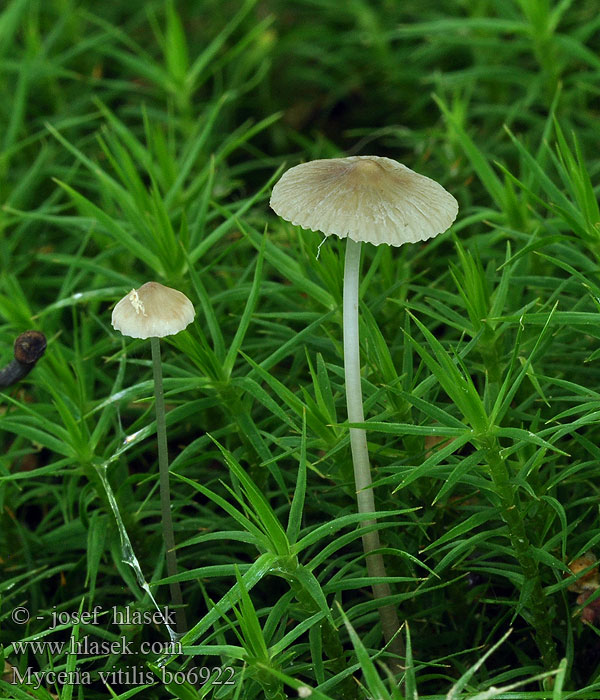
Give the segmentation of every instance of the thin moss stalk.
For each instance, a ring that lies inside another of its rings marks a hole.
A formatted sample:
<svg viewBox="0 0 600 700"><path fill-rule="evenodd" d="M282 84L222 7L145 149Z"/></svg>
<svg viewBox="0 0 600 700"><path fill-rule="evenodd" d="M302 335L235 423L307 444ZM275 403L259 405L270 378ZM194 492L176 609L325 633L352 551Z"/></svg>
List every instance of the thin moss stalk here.
<svg viewBox="0 0 600 700"><path fill-rule="evenodd" d="M502 378L503 366L498 348L498 339L495 332L488 326L486 326L482 335L480 345L480 354L485 368L486 376L484 399L484 406L489 416L498 396L502 382Z"/></svg>
<svg viewBox="0 0 600 700"><path fill-rule="evenodd" d="M318 623L320 629L323 649L330 662L331 670L334 675L343 673L347 667L346 654L337 631L327 618ZM308 617L320 611L318 605L298 580L291 569L285 577L289 584L302 610ZM352 677L348 676L340 682L340 693L345 700L357 700L359 687Z"/></svg>
<svg viewBox="0 0 600 700"><path fill-rule="evenodd" d="M535 630L535 640L546 670L556 669L558 663L556 647L552 634L551 618L547 600L542 587L538 564L530 543L514 486L510 482L509 470L501 453L497 439L487 435L481 441L482 446L494 485L495 491L501 502L501 516L507 526L515 556L521 567L524 583L529 589L529 594L525 602L531 613L531 622Z"/></svg>
<svg viewBox="0 0 600 700"><path fill-rule="evenodd" d="M151 337L151 344L155 394L155 399L159 469L159 484L163 535L166 549L166 559L167 575L171 577L177 575L177 564L171 508L166 423L162 370L159 338ZM176 609L177 632L182 635L187 630L187 626L182 594L179 581L169 583L171 599Z"/></svg>

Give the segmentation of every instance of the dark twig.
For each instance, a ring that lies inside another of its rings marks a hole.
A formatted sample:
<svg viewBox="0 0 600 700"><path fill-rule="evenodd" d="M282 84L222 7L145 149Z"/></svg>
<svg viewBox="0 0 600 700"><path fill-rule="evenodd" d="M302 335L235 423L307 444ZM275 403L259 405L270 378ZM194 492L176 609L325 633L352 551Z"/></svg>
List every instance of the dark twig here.
<svg viewBox="0 0 600 700"><path fill-rule="evenodd" d="M30 330L19 335L15 341L14 348L14 359L0 371L0 388L4 388L14 384L26 376L33 368L37 362L44 354L46 347L46 339L43 333L34 330Z"/></svg>

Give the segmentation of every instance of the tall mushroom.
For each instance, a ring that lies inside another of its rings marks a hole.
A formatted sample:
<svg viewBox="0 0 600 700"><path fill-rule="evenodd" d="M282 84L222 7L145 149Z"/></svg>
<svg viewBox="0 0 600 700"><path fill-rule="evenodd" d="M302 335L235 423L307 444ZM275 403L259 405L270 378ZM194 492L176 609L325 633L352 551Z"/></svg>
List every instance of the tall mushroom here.
<svg viewBox="0 0 600 700"><path fill-rule="evenodd" d="M177 566L170 500L169 473L164 396L159 338L175 334L186 328L194 319L195 313L192 303L183 293L155 282L147 282L138 289L134 289L117 303L112 312L112 326L126 336L143 339L150 338L152 355L156 413L161 513L164 541L165 539L167 572L168 576L176 576ZM185 615L179 582L172 582L170 586L171 598L177 609L177 630L180 634L186 631Z"/></svg>
<svg viewBox="0 0 600 700"><path fill-rule="evenodd" d="M360 373L358 305L361 242L396 246L426 240L446 230L455 219L458 211L457 201L438 183L389 158L374 156L352 156L352 157L316 160L296 166L285 172L273 189L269 205L277 214L296 225L347 239L343 289L343 329L344 361L348 416L350 423L364 423ZM365 430L350 427L350 438L359 513L376 512ZM363 547L367 557L367 569L370 577L386 577L382 554L373 552L380 547L378 532L374 530L363 536ZM395 606L381 606L380 613L384 637L387 643L398 630L399 624ZM374 598L383 598L391 594L388 584L373 584ZM361 523L365 527L376 523L372 518Z"/></svg>

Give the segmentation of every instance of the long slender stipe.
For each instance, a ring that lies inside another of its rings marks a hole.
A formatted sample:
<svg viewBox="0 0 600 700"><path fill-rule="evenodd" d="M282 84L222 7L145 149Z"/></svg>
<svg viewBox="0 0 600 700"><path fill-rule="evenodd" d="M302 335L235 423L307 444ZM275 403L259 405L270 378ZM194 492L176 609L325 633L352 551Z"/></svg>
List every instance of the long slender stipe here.
<svg viewBox="0 0 600 700"><path fill-rule="evenodd" d="M347 237L344 277L343 302L343 321L344 363L348 418L350 423L359 423L364 422L360 369L358 311L359 301L359 280L361 249L361 243ZM376 512L366 437L364 429L350 428L350 438L359 513ZM380 548L378 531L372 531L362 536L363 547L366 557L367 570L370 577L386 577L385 565L381 553L371 553ZM379 608L384 638L387 644L397 632L400 626L396 608L392 605L386 605ZM377 583L372 586L373 595L376 599L390 596L390 586L386 583ZM404 646L402 637L398 634L390 646L390 650L399 655L404 657ZM375 524L376 520L367 519L360 523L364 527Z"/></svg>
<svg viewBox="0 0 600 700"><path fill-rule="evenodd" d="M166 548L166 563L168 576L175 576L177 572L177 564L170 498L169 472L166 425L164 395L159 337L150 337L151 342L155 397L159 470L159 483L162 523L162 527ZM177 633L184 634L187 630L187 625L181 590L179 582L169 583L171 599L176 609Z"/></svg>

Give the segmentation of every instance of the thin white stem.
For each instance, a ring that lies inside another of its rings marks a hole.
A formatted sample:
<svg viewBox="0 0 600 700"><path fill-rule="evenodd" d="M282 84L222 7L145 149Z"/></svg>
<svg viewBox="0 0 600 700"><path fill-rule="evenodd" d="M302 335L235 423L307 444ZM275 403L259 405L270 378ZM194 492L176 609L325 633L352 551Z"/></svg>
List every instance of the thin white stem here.
<svg viewBox="0 0 600 700"><path fill-rule="evenodd" d="M350 423L364 423L360 368L358 311L359 303L359 283L361 244L348 238L346 246L343 298L343 318L344 362L348 417ZM365 429L350 428L350 438L359 513L372 513L376 511L367 443ZM387 577L382 555L373 551L380 548L380 542L377 530L362 535L363 548L366 555L367 570L370 577ZM399 622L395 606L387 605L379 608L385 642L389 642L399 628ZM391 595L388 583L377 583L372 586L374 598L383 598ZM393 646L396 653L403 654L403 646L400 636L396 636ZM375 519L366 519L360 524L365 528L376 523Z"/></svg>
<svg viewBox="0 0 600 700"><path fill-rule="evenodd" d="M151 343L155 398L159 470L159 484L163 537L165 542L166 554L167 575L171 577L177 575L177 564L174 534L171 511L168 456L165 407L162 372L159 337L151 337ZM186 618L181 589L179 582L175 581L170 584L170 592L173 603L176 607L177 633L182 634L187 631Z"/></svg>

